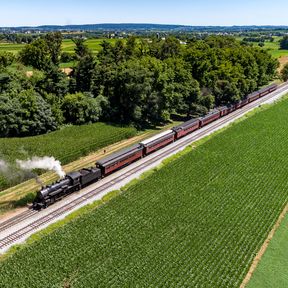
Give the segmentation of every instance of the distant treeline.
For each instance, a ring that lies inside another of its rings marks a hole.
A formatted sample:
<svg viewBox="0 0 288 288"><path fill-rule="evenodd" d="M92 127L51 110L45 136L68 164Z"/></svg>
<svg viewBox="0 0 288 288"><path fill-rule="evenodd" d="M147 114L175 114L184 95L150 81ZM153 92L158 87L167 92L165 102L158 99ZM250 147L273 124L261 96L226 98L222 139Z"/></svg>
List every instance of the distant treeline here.
<svg viewBox="0 0 288 288"><path fill-rule="evenodd" d="M244 45L230 37L210 36L202 40L192 39L182 46L177 38L169 37L164 40L155 38L148 40L141 38L130 37L125 41L119 40L113 45L103 40L101 52L95 57L85 44L85 40L81 38L74 39L75 53L70 55L61 51L62 36L60 32L49 33L25 46L19 55L19 61L36 69L29 79L24 73L7 70L14 58L8 53L1 53L0 58L0 135L6 137L35 135L54 130L67 123L80 124L96 122L100 120L141 127L164 123L176 114L190 117L203 114L216 105L223 105L237 101L251 92L268 83L275 75L278 62L266 52L258 48ZM76 60L78 64L68 78L59 68L59 62L65 55Z"/></svg>

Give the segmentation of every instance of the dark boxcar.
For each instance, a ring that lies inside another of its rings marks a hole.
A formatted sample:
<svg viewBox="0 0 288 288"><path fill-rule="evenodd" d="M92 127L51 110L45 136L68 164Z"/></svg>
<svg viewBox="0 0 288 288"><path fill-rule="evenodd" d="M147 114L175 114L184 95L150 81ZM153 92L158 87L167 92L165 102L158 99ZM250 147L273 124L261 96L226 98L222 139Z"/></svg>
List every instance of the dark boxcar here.
<svg viewBox="0 0 288 288"><path fill-rule="evenodd" d="M202 127L209 124L210 123L220 118L220 111L216 110L218 111L213 111L200 119L200 127Z"/></svg>
<svg viewBox="0 0 288 288"><path fill-rule="evenodd" d="M143 157L143 148L141 145L137 144L129 148L121 150L118 152L112 154L100 160L96 163L97 168L101 169L101 172L103 176L104 176L124 167L125 166Z"/></svg>
<svg viewBox="0 0 288 288"><path fill-rule="evenodd" d="M80 170L81 176L81 182L82 188L90 183L96 182L97 180L101 178L102 174L101 175L101 170L99 168L91 167L93 168L88 168L82 169Z"/></svg>
<svg viewBox="0 0 288 288"><path fill-rule="evenodd" d="M185 122L179 125L172 128L172 129L175 133L175 139L179 139L179 138L183 137L188 134L191 133L196 130L200 127L200 123L199 119L192 119L190 120Z"/></svg>
<svg viewBox="0 0 288 288"><path fill-rule="evenodd" d="M163 132L156 135L148 139L146 139L139 143L144 147L144 155L147 155L169 144L175 141L175 133L173 130L169 130L164 132Z"/></svg>
<svg viewBox="0 0 288 288"><path fill-rule="evenodd" d="M254 92L248 95L247 98L249 103L250 103L256 100L260 97L260 95L259 91L255 92Z"/></svg>

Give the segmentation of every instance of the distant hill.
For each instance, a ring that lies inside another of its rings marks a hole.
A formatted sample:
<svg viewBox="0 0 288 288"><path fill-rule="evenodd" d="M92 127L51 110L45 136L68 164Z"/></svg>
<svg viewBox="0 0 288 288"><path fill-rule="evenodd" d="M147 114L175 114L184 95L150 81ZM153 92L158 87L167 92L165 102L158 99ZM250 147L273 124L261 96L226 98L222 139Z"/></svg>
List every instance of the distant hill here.
<svg viewBox="0 0 288 288"><path fill-rule="evenodd" d="M270 25L262 26L194 26L162 24L128 23L121 23L117 24L109 23L103 24L95 24L73 25L45 25L32 27L28 26L16 27L0 27L0 31L7 31L11 30L20 32L29 30L50 31L59 31L63 30L76 31L82 30L83 31L165 31L169 32L173 31L200 32L226 32L251 31L278 30L287 30L288 26L268 26Z"/></svg>

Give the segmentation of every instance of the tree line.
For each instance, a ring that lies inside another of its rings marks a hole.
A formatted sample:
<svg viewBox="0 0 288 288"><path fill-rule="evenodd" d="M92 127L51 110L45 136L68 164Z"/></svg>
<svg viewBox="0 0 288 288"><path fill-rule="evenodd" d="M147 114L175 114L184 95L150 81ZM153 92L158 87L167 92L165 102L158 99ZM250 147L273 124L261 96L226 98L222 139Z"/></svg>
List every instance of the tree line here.
<svg viewBox="0 0 288 288"><path fill-rule="evenodd" d="M60 32L53 32L33 41L25 46L19 54L19 61L36 69L30 78L19 72L11 72L7 68L13 60L8 52L0 54L0 136L7 137L36 135L57 129L64 124L74 124L78 125L100 121L106 121L143 128L149 125L158 125L166 122L174 115L184 115L191 117L202 115L215 106L224 105L235 102L269 82L275 75L278 62L260 48L243 45L232 37L210 36L200 40L190 39L186 45L181 45L178 39L169 37L164 40L155 38L149 39L130 37L124 41L120 40L113 45L103 40L101 51L95 57L82 38L74 38L75 52L69 56L77 60L77 65L68 77L58 68L63 55L61 50L62 36Z"/></svg>

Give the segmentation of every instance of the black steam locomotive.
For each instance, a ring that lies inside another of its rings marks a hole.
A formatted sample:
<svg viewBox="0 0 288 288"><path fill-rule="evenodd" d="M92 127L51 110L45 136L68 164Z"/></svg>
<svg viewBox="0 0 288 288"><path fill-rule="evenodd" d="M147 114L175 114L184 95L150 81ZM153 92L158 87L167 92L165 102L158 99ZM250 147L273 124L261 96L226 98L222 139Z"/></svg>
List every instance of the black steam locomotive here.
<svg viewBox="0 0 288 288"><path fill-rule="evenodd" d="M93 168L87 168L76 172L72 172L66 175L65 178L58 181L46 187L43 187L41 191L38 192L36 197L33 203L33 208L39 210L37 209L45 208L57 201L70 194L83 188L88 185L97 181L101 178L102 174L100 169L92 167Z"/></svg>
<svg viewBox="0 0 288 288"><path fill-rule="evenodd" d="M64 179L60 180L53 184L42 188L42 190L38 192L33 204L33 209L41 209L46 207L61 199L67 195L79 190L120 169L154 152L166 146L196 130L201 128L226 115L272 92L277 89L277 85L272 85L248 95L247 97L231 105L218 108L212 111L203 117L196 119L192 119L164 132L145 140L140 143L112 154L100 160L96 163L96 167L87 168L79 171L67 174Z"/></svg>

